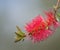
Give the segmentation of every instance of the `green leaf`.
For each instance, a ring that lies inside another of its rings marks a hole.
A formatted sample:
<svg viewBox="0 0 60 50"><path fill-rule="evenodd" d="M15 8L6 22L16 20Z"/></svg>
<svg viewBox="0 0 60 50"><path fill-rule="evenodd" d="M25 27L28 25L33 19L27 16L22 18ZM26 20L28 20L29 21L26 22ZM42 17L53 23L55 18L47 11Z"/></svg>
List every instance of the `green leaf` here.
<svg viewBox="0 0 60 50"><path fill-rule="evenodd" d="M16 36L15 40L16 38L15 42L22 41L20 40L24 39L25 36L26 38L25 32L24 34L18 26L16 26L17 30L17 32L15 32Z"/></svg>
<svg viewBox="0 0 60 50"><path fill-rule="evenodd" d="M24 34L18 26L16 26L17 30L17 32L20 36L24 36L25 34L25 32Z"/></svg>

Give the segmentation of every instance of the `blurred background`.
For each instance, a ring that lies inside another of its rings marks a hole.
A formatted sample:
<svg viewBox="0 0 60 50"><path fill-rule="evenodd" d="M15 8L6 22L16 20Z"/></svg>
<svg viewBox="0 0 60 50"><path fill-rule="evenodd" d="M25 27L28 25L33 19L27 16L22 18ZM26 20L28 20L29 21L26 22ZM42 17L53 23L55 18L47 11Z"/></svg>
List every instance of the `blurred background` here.
<svg viewBox="0 0 60 50"><path fill-rule="evenodd" d="M17 25L25 32L26 32L24 28L25 24L29 21L31 21L31 19L40 14L43 16L44 16L44 11L47 11L53 7L53 5L55 5L57 1L58 0L0 0L0 50L60 50L60 28L57 29L55 33L46 40L39 43L32 43L32 41L28 39L26 39L23 43L22 41L17 43L14 43L15 38L14 40L15 35L14 33L16 30L16 25Z"/></svg>

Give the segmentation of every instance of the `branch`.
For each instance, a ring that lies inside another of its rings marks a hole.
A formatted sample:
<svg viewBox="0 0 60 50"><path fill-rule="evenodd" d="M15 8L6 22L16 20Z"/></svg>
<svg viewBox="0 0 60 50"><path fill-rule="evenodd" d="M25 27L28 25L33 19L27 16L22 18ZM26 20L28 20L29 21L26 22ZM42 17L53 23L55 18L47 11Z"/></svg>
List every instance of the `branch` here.
<svg viewBox="0 0 60 50"><path fill-rule="evenodd" d="M60 7L59 6L60 0L58 0L55 6L54 7L54 16L56 20L56 14L58 10Z"/></svg>

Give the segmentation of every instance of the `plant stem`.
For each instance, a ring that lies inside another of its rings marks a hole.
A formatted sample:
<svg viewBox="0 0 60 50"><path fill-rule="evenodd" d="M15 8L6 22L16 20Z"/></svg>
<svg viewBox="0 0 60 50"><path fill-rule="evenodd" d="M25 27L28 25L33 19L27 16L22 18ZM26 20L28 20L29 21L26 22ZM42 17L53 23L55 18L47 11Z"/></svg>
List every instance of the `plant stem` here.
<svg viewBox="0 0 60 50"><path fill-rule="evenodd" d="M56 14L58 10L60 7L59 6L60 0L57 0L57 2L54 8L54 16L56 20Z"/></svg>

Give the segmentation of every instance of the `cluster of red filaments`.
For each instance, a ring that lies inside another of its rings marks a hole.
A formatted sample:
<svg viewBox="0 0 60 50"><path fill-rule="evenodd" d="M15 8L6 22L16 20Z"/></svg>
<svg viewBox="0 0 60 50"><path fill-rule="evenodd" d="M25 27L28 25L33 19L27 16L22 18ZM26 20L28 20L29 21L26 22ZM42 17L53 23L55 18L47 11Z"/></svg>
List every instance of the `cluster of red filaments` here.
<svg viewBox="0 0 60 50"><path fill-rule="evenodd" d="M32 21L28 23L25 27L26 31L28 32L28 36L30 36L30 37L34 42L38 42L46 39L51 35L60 24L59 23L55 17L53 12L45 12L46 16L47 16L45 20L44 19L41 15L36 16L33 20L32 18Z"/></svg>

